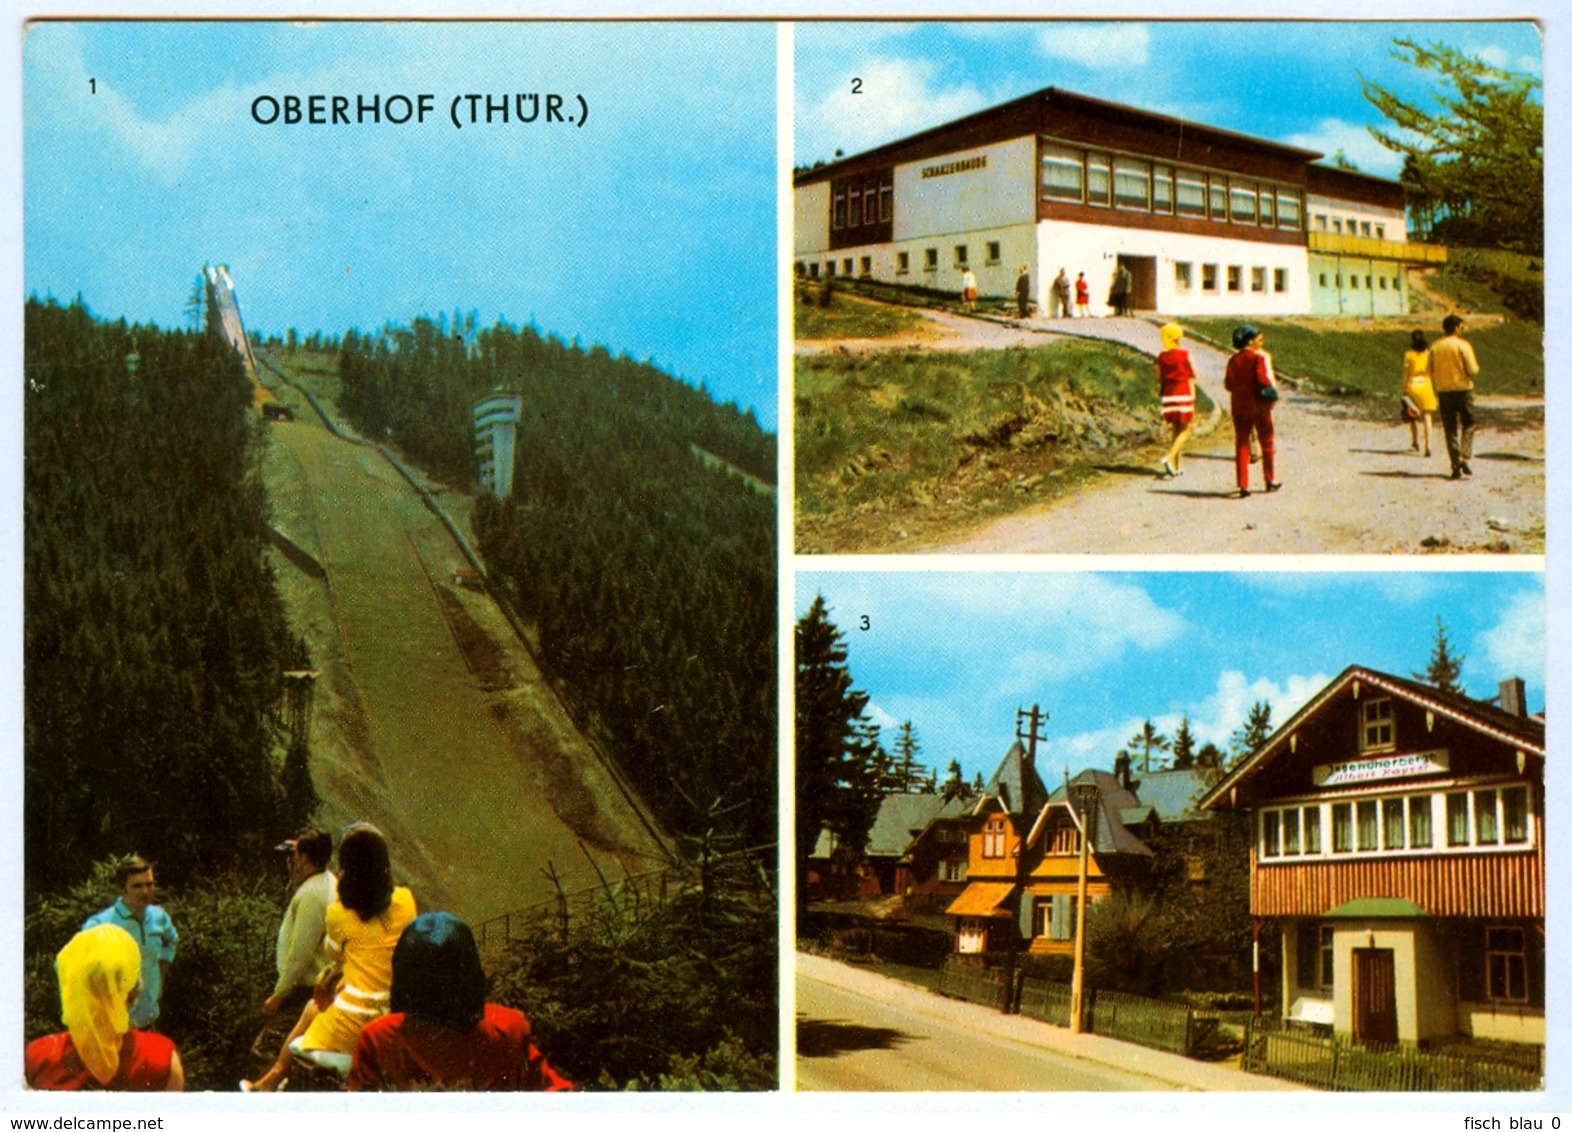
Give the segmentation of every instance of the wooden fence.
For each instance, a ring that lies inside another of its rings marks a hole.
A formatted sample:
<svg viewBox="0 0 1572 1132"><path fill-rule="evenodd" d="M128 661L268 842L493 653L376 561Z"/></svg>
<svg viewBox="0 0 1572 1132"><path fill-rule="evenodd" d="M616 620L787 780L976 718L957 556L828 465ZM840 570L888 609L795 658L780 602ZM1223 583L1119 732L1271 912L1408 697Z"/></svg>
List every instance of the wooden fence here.
<svg viewBox="0 0 1572 1132"><path fill-rule="evenodd" d="M1509 1091L1538 1091L1543 1089L1542 1060L1537 1065L1416 1050L1409 1047L1360 1044L1338 1036L1327 1037L1283 1028L1280 1018L1252 1018L1247 1025L1242 1068L1249 1072L1279 1077L1329 1091L1476 1092Z"/></svg>
<svg viewBox="0 0 1572 1132"><path fill-rule="evenodd" d="M1216 1022L1196 1018L1196 1011L1184 1005L1109 991L1087 990L1083 997L1085 1031L1189 1056ZM950 961L943 966L938 989L940 993L1019 1014L1062 1027L1071 1026L1071 987L1019 971L1007 997L1005 991L1006 972L1001 969Z"/></svg>

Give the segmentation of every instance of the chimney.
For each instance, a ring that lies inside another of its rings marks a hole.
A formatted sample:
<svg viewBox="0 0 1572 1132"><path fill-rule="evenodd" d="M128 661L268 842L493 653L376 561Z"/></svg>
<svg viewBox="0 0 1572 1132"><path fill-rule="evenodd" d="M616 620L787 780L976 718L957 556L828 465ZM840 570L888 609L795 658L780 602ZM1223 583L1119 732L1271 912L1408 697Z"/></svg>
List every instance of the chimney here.
<svg viewBox="0 0 1572 1132"><path fill-rule="evenodd" d="M1128 791L1131 787L1131 759L1127 751L1121 750L1116 755L1114 766L1114 772L1122 788Z"/></svg>
<svg viewBox="0 0 1572 1132"><path fill-rule="evenodd" d="M1514 716L1523 717L1527 715L1525 685L1521 678L1513 677L1499 682L1499 705L1502 710Z"/></svg>

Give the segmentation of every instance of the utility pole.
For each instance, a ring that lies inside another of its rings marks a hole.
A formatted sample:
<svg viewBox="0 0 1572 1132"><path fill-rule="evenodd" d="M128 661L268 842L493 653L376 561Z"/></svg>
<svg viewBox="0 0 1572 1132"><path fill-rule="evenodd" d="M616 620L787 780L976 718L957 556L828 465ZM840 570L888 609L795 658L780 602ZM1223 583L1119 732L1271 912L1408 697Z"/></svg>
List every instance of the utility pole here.
<svg viewBox="0 0 1572 1132"><path fill-rule="evenodd" d="M1076 911L1076 930L1070 1011L1070 1025L1072 1033L1084 1032L1083 1009L1086 913L1090 834L1096 820L1094 806L1099 796L1098 786L1094 780L1077 784L1073 803L1080 815L1079 828L1080 835Z"/></svg>
<svg viewBox="0 0 1572 1132"><path fill-rule="evenodd" d="M1006 958L1004 985L1001 994L1001 1012L1010 1013L1013 1008L1014 989L1021 939L1020 918L1024 911L1028 917L1026 934L1029 940L1031 932L1031 911L1025 890L1027 875L1027 858L1025 836L1031 827L1030 816L1025 811L1025 774L1020 785L1022 797L1015 802L1022 807L1023 830L1016 841L1015 884L1017 902L1015 931ZM1040 710L1039 705L1033 704L1030 710L1017 709L1016 739L1026 746L1026 764L1035 774L1035 757L1038 743L1046 740L1039 727L1048 719L1048 714Z"/></svg>

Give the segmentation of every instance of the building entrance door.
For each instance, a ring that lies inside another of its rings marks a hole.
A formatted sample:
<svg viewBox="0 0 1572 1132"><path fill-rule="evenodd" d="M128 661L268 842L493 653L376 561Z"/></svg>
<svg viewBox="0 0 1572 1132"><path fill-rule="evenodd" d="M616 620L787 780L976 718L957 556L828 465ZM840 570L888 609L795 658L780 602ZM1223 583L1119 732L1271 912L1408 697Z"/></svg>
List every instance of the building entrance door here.
<svg viewBox="0 0 1572 1132"><path fill-rule="evenodd" d="M1156 273L1157 262L1155 257L1119 255L1118 264L1127 268L1132 275L1132 288L1130 298L1130 310L1154 311L1157 307Z"/></svg>
<svg viewBox="0 0 1572 1132"><path fill-rule="evenodd" d="M1367 948L1353 950L1353 1030L1355 1038L1394 1045L1398 1040L1395 992L1395 973L1394 952L1390 949Z"/></svg>

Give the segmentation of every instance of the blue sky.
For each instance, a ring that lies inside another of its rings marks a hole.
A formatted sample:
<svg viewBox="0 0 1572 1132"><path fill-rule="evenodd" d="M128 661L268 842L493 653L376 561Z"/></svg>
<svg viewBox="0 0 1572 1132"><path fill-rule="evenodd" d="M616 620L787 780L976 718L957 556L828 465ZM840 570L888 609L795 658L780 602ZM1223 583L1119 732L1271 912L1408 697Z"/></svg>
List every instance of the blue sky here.
<svg viewBox="0 0 1572 1132"><path fill-rule="evenodd" d="M202 263L229 263L248 328L267 332L368 329L422 315L476 310L487 325L500 316L635 356L748 407L773 431L776 419L776 153L773 129L775 33L771 24L463 24L37 23L24 49L25 291L69 300L79 292L96 314L176 326ZM252 120L255 98L315 94L435 96L425 123L267 126ZM534 93L584 97L590 111L585 125L452 125L447 115L454 95Z"/></svg>
<svg viewBox="0 0 1572 1132"><path fill-rule="evenodd" d="M1150 718L1169 735L1186 712L1198 739L1224 747L1254 701L1267 700L1281 723L1343 669L1354 663L1404 677L1427 666L1440 614L1453 652L1466 654L1461 681L1471 696L1493 698L1502 678L1523 677L1530 711L1545 707L1545 590L1537 572L1413 571L1368 573L1280 572L1050 573L940 572L798 572L794 611L800 617L822 591L847 644L854 686L870 694L869 716L883 724L888 747L900 722L911 719L923 749L923 761L941 771L956 757L967 774L990 774L1013 738L1016 710L1037 703L1049 713L1044 777L1089 766L1111 767L1114 752Z"/></svg>
<svg viewBox="0 0 1572 1132"><path fill-rule="evenodd" d="M1543 68L1541 35L1530 21L1436 23L1192 21L1144 22L1131 20L1040 23L901 23L801 24L795 29L795 163L832 158L838 148L850 154L1050 86L1331 154L1340 149L1364 172L1395 178L1401 161L1373 140L1365 127L1386 122L1361 94L1360 76L1412 100L1428 100L1437 78L1391 57L1393 39L1407 37L1425 45L1443 43L1499 67L1540 75ZM861 78L861 93L852 94L853 78Z"/></svg>

